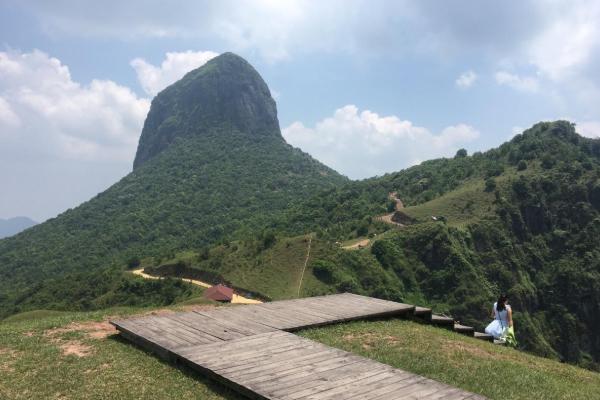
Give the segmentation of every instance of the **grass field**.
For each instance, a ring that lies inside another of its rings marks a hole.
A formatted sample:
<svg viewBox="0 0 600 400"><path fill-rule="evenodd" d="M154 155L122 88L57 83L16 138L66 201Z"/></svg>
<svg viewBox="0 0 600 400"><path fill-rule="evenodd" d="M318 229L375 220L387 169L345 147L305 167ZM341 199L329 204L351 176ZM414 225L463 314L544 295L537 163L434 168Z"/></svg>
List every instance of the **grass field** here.
<svg viewBox="0 0 600 400"><path fill-rule="evenodd" d="M444 216L450 226L462 226L496 212L493 204L494 198L494 194L484 190L485 185L483 180L478 179L465 184L458 189L422 204L405 208L403 212L421 222L431 221L431 216Z"/></svg>
<svg viewBox="0 0 600 400"><path fill-rule="evenodd" d="M170 365L122 340L105 321L112 315L127 315L141 310L127 309L114 309L108 311L88 313L66 313L39 318L40 313L23 315L8 322L0 322L0 399L165 399L177 398L206 400L237 399L241 397L195 373L191 370Z"/></svg>
<svg viewBox="0 0 600 400"><path fill-rule="evenodd" d="M308 338L371 358L375 360L495 399L600 399L600 374L576 367L463 336L443 329L402 320L388 320L384 321L357 322L303 331L302 335Z"/></svg>
<svg viewBox="0 0 600 400"><path fill-rule="evenodd" d="M179 398L212 400L223 399L234 400L242 397L188 369L166 363L121 339L106 321L111 317L153 312L169 312L164 310L121 308L98 312L49 314L42 312L22 314L0 324L0 399L170 399ZM301 335L326 344L346 350L416 373L496 399L600 399L600 374L462 336L442 329L401 320L356 322L303 331ZM181 310L183 306L174 306L169 310Z"/></svg>

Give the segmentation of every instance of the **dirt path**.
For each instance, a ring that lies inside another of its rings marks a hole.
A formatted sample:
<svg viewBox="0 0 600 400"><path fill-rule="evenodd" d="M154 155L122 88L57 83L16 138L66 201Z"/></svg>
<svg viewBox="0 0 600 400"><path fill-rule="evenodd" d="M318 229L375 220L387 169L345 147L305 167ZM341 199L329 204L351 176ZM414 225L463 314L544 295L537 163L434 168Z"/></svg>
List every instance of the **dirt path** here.
<svg viewBox="0 0 600 400"><path fill-rule="evenodd" d="M405 225L392 220L395 211L401 211L404 207L403 202L397 196L397 192L391 192L388 196L389 199L395 202L395 207L394 212L387 214L382 216L375 217L375 219L386 223L402 227Z"/></svg>
<svg viewBox="0 0 600 400"><path fill-rule="evenodd" d="M370 241L369 239L365 239L350 245L346 246L342 246L342 248L346 250L350 250L359 249L365 247L369 245Z"/></svg>
<svg viewBox="0 0 600 400"><path fill-rule="evenodd" d="M391 192L388 197L389 197L389 199L394 201L395 203L395 211L399 211L403 209L404 207L403 203L401 199L397 197L397 192Z"/></svg>
<svg viewBox="0 0 600 400"><path fill-rule="evenodd" d="M297 297L300 297L301 285L302 287L303 278L307 265L310 255L312 239L312 234L309 234L309 239L307 249L307 254L304 262L303 269L301 275L300 281L298 286L298 290Z"/></svg>
<svg viewBox="0 0 600 400"><path fill-rule="evenodd" d="M232 299L231 303L242 304L258 304L262 303L261 301L254 299L247 298L240 295L234 293ZM214 285L201 281L192 279L182 278L178 278L185 282L187 282L205 288L209 288ZM143 272L143 268L141 268L136 270L130 271L135 275L139 276L146 279L161 279L163 278L150 275Z"/></svg>

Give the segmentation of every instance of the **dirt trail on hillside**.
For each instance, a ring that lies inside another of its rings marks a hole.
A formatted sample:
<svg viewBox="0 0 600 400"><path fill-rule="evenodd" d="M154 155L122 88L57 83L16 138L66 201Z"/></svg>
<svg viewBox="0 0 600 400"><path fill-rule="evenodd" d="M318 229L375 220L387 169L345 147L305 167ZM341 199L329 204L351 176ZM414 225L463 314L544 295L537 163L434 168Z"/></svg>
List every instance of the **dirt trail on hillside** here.
<svg viewBox="0 0 600 400"><path fill-rule="evenodd" d="M391 192L388 196L389 199L395 202L395 207L394 212L381 216L375 217L375 219L386 223L402 227L406 225L393 221L392 218L395 212L400 211L404 208L403 203L401 199L397 197L397 192Z"/></svg>
<svg viewBox="0 0 600 400"><path fill-rule="evenodd" d="M369 245L370 241L369 239L365 239L351 245L341 247L345 250L351 250L363 248Z"/></svg>
<svg viewBox="0 0 600 400"><path fill-rule="evenodd" d="M263 302L255 299L253 299L244 297L238 294L234 293L232 298L231 303L240 304L259 304ZM176 278L185 282L200 286L204 288L209 288L213 286L213 285L205 282L193 279L183 278ZM135 275L139 276L146 279L162 279L162 278L145 273L143 268L141 268L136 270L130 271Z"/></svg>
<svg viewBox="0 0 600 400"><path fill-rule="evenodd" d="M300 297L300 293L304 274L309 260L311 248L312 238L312 234L309 234L309 238L307 248L307 252L302 271L299 284L298 287L298 291L297 296Z"/></svg>

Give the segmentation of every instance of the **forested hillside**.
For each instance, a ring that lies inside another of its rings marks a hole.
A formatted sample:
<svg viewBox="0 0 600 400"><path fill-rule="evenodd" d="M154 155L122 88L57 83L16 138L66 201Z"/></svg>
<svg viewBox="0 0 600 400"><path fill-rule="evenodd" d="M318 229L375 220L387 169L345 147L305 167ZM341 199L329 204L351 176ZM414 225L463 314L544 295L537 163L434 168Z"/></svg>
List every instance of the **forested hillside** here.
<svg viewBox="0 0 600 400"><path fill-rule="evenodd" d="M514 307L517 330L523 349L598 369L600 358L600 319L600 204L600 141L587 139L578 135L570 123L560 121L553 123L540 123L497 149L467 157L459 154L453 160L435 160L396 174L357 184L354 198L345 202L349 206L358 207L377 192L380 205L386 191L396 191L408 206L403 212L416 219L416 224L399 229L374 242L368 249L356 252L338 252L323 260L316 260L314 270L322 280L341 289L431 305L481 329L488 319L491 304L499 292L507 292ZM345 193L337 197L344 203ZM442 217L433 222L431 216Z"/></svg>
<svg viewBox="0 0 600 400"><path fill-rule="evenodd" d="M272 258L283 259L286 253L291 265L299 258L296 240L284 237L290 228L316 232L308 272L312 275L301 294L312 295L340 291L347 291L400 301L431 306L481 330L488 321L491 304L500 292L507 292L514 307L517 332L522 349L592 368L598 368L600 345L596 333L599 328L600 291L600 141L580 137L569 122L539 123L497 149L468 156L461 152L451 159L432 160L404 171L327 190L295 204L273 224L275 251L266 245L258 233L253 240L229 242L181 259L187 266L221 275L236 285L252 286L275 298L287 297L273 289L287 284ZM394 210L387 195L394 190L407 206L402 211L413 223L402 228L381 222L372 217ZM348 251L334 243L352 238L369 239L369 245L362 250Z"/></svg>

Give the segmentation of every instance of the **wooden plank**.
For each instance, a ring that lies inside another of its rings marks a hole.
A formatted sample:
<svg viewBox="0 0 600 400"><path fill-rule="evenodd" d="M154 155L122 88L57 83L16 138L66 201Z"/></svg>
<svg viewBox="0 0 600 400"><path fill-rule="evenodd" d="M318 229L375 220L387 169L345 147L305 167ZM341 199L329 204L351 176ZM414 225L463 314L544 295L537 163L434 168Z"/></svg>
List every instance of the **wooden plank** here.
<svg viewBox="0 0 600 400"><path fill-rule="evenodd" d="M493 336L488 334L479 332L475 332L473 336L477 339L484 340L491 342L493 342Z"/></svg>
<svg viewBox="0 0 600 400"><path fill-rule="evenodd" d="M356 319L392 315L411 315L422 312L409 305L350 294L333 295L211 310L168 314L112 322L126 338L170 360L177 360L253 399L322 400L352 399L357 400L377 400L411 398L482 398L471 393L361 357L357 355L323 345L284 331ZM448 325L448 319L441 317L435 322Z"/></svg>
<svg viewBox="0 0 600 400"><path fill-rule="evenodd" d="M326 378L320 375L316 378L312 376L291 380L287 382L277 381L282 384L278 387L270 390L262 387L260 389L272 397L279 397L287 394L291 398L299 398L323 391L323 381L327 382L332 386L338 387L342 386L346 386L352 383L378 375L385 371L383 368L362 370L360 372L354 371L355 363L350 364L346 364L340 367L334 366L322 372L327 373L332 369L336 369L337 376Z"/></svg>
<svg viewBox="0 0 600 400"><path fill-rule="evenodd" d="M454 323L454 327L453 328L455 332L465 335L473 337L474 335L474 328L472 327L463 325L458 323Z"/></svg>
<svg viewBox="0 0 600 400"><path fill-rule="evenodd" d="M454 319L451 317L449 317L433 314L431 318L431 323L434 325L440 326L449 329L453 329L454 325Z"/></svg>

